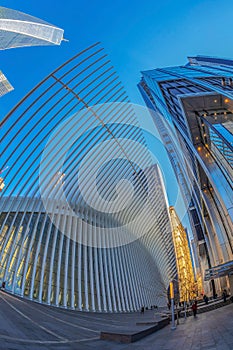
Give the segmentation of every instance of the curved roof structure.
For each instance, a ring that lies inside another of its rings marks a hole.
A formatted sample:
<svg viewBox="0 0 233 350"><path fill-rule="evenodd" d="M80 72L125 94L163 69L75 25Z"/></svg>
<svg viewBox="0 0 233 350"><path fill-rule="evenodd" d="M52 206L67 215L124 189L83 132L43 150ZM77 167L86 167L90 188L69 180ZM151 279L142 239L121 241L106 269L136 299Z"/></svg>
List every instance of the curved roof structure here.
<svg viewBox="0 0 233 350"><path fill-rule="evenodd" d="M0 197L1 217L1 251L0 280L6 281L6 287L11 291L38 301L82 310L115 311L137 310L143 305L165 304L167 285L177 272L168 213L161 176L158 169L154 167L134 110L107 56L100 45L96 43L84 50L55 70L26 95L3 120L2 154L5 186Z"/></svg>
<svg viewBox="0 0 233 350"><path fill-rule="evenodd" d="M61 29L37 18L20 12L18 11L2 7L0 7L0 50L28 46L53 45L60 45L63 38L64 31Z"/></svg>

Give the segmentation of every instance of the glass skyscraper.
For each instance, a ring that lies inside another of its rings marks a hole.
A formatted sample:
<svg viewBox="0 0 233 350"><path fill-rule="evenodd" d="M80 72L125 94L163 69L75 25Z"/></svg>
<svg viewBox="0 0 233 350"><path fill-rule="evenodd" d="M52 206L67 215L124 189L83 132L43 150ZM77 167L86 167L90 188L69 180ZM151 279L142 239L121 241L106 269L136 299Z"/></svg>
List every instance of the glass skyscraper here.
<svg viewBox="0 0 233 350"><path fill-rule="evenodd" d="M224 263L232 264L233 271L233 192L232 188L233 172L232 156L233 152L233 138L232 134L233 116L233 61L203 56L189 57L189 61L186 65L175 67L161 68L142 72L142 77L139 88L151 112L154 121L160 133L172 164L186 204L198 253L200 267L204 276L204 272L219 265L224 266ZM222 288L229 287L229 279L233 289L233 282L228 269L229 278L226 277L205 283L206 290L215 294L221 292Z"/></svg>
<svg viewBox="0 0 233 350"><path fill-rule="evenodd" d="M63 38L63 30L40 19L15 10L9 9L4 7L0 7L0 50L28 46L53 45L60 45Z"/></svg>
<svg viewBox="0 0 233 350"><path fill-rule="evenodd" d="M0 97L13 90L13 88L11 84L9 82L4 74L0 71Z"/></svg>
<svg viewBox="0 0 233 350"><path fill-rule="evenodd" d="M23 47L32 46L60 45L63 38L63 30L44 21L40 19L34 17L15 10L10 9L0 6L0 50ZM13 90L14 89L6 78L4 74L0 71L0 97Z"/></svg>

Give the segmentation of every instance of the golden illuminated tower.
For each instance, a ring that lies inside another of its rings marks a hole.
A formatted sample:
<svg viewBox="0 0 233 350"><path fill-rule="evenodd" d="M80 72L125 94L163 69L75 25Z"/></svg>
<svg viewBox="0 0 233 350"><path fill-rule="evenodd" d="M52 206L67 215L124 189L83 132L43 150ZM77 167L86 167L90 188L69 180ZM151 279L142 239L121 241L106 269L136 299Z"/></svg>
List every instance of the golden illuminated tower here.
<svg viewBox="0 0 233 350"><path fill-rule="evenodd" d="M197 296L196 286L191 256L188 240L186 232L179 219L175 211L174 207L171 206L169 209L172 227L172 231L173 239L175 250L177 264L178 274L180 301L187 301Z"/></svg>

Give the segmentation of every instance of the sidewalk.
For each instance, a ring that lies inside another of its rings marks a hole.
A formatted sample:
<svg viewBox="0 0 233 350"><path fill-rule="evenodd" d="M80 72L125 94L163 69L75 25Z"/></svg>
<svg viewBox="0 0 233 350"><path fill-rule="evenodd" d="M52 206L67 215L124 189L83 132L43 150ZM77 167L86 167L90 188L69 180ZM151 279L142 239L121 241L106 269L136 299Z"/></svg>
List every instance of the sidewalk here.
<svg viewBox="0 0 233 350"><path fill-rule="evenodd" d="M219 309L200 314L196 318L190 317L185 320L181 318L180 323L174 331L171 330L169 326L135 343L128 345L114 344L109 342L101 343L96 349L113 350L173 350L233 350L233 304L230 304Z"/></svg>

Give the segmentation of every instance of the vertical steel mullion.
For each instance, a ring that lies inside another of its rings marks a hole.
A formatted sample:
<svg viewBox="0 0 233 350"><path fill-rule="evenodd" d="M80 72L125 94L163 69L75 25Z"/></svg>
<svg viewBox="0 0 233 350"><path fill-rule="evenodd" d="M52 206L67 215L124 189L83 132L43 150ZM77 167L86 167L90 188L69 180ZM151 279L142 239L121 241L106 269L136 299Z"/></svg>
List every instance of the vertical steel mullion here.
<svg viewBox="0 0 233 350"><path fill-rule="evenodd" d="M83 234L82 229L82 220L80 219L78 219L77 232L78 238L79 236L78 243L78 260L77 277L78 295L78 310L82 311L82 265L82 245L81 243Z"/></svg>
<svg viewBox="0 0 233 350"><path fill-rule="evenodd" d="M66 235L66 240L65 257L64 276L64 280L63 291L64 289L63 296L63 304L66 308L67 306L67 288L69 273L69 268L68 264L69 262L70 246L71 240L70 242L71 228L72 220L72 216L66 215L66 230L68 231ZM71 300L71 296L70 294L70 298ZM69 297L69 294L68 295Z"/></svg>
<svg viewBox="0 0 233 350"><path fill-rule="evenodd" d="M76 253L77 237L76 239L77 231L77 218L74 216L72 216L71 229L71 243L72 247L71 270L71 308L74 309L75 307L75 285L76 273L75 275L76 268L75 264L76 260L75 259Z"/></svg>
<svg viewBox="0 0 233 350"><path fill-rule="evenodd" d="M40 303L42 300L43 293L44 289L44 273L46 264L47 254L50 238L53 225L54 215L55 217L54 212L51 216L46 234L46 240L44 249L44 253L42 262L41 271L40 285L38 299ZM46 216L46 220L49 220L49 218L46 213L45 216Z"/></svg>
<svg viewBox="0 0 233 350"><path fill-rule="evenodd" d="M35 258L35 262L38 261L38 257L41 249L41 243L44 232L45 225L47 220L47 216L45 212L44 214L44 217L39 234L39 238L36 251ZM36 273L36 270L37 264L34 263L33 268L31 282L30 299L32 299L33 295L34 286L34 282ZM40 214L41 216L41 213Z"/></svg>
<svg viewBox="0 0 233 350"><path fill-rule="evenodd" d="M94 269L95 276L95 280L97 299L97 304L95 308L95 311L98 305L98 311L101 311L101 305L100 286L100 273L98 263L98 243L97 230L97 226L99 223L97 219L97 215L94 211L94 219L93 217L94 225L94 233L93 231L94 237L94 262L95 270Z"/></svg>

